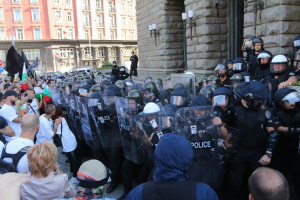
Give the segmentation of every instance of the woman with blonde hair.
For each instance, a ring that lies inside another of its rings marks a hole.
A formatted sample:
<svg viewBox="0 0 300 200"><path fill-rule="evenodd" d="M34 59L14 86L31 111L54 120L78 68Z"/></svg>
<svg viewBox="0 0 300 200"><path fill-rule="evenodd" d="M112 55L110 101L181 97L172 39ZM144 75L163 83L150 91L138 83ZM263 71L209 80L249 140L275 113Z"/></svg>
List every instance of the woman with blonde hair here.
<svg viewBox="0 0 300 200"><path fill-rule="evenodd" d="M67 174L65 174L60 170L56 161L58 153L57 148L53 143L48 142L44 142L30 147L27 153L27 157L30 171L29 175L31 180L30 182L22 185L21 192L21 200L30 200L34 199L45 200L53 199L72 198L75 193L73 188L69 182Z"/></svg>

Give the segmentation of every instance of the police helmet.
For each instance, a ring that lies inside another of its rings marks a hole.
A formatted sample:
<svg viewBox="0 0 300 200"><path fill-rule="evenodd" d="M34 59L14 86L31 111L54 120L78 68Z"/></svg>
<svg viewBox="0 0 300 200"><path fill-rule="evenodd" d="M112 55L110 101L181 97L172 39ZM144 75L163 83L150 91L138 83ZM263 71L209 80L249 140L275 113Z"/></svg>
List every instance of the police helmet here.
<svg viewBox="0 0 300 200"><path fill-rule="evenodd" d="M151 96L156 95L154 96L159 95L159 93L157 89L157 86L152 82L148 82L144 83L142 87L145 92L145 90L149 91L150 95L152 93L153 95Z"/></svg>
<svg viewBox="0 0 300 200"><path fill-rule="evenodd" d="M274 74L280 74L284 73L287 69L288 65L288 61L289 62L286 56L282 55L277 55L272 59L271 63L270 68L271 73Z"/></svg>
<svg viewBox="0 0 300 200"><path fill-rule="evenodd" d="M253 108L258 109L268 100L269 96L267 89L264 84L258 81L252 81L248 83L247 83L242 90L241 94L243 98L246 102L247 106ZM257 100L262 102L257 103L256 104L254 100Z"/></svg>
<svg viewBox="0 0 300 200"><path fill-rule="evenodd" d="M111 63L115 66L117 66L117 62L115 61L114 61Z"/></svg>
<svg viewBox="0 0 300 200"><path fill-rule="evenodd" d="M265 69L270 67L270 64L273 57L272 53L268 51L264 50L258 54L257 58L257 62L258 62L260 67ZM263 63L262 65L261 60L262 59L269 59L269 62L267 63Z"/></svg>
<svg viewBox="0 0 300 200"><path fill-rule="evenodd" d="M158 78L154 79L153 82L157 85L161 86L162 87L163 86L163 82L162 79Z"/></svg>
<svg viewBox="0 0 300 200"><path fill-rule="evenodd" d="M96 83L93 79L88 79L88 84L93 85L97 84Z"/></svg>
<svg viewBox="0 0 300 200"><path fill-rule="evenodd" d="M212 89L209 87L204 87L200 90L199 94L202 95L206 96L211 102L213 95L213 93L214 93Z"/></svg>
<svg viewBox="0 0 300 200"><path fill-rule="evenodd" d="M214 83L211 83L206 86L210 88L215 92L220 86L218 84Z"/></svg>
<svg viewBox="0 0 300 200"><path fill-rule="evenodd" d="M235 89L233 88L237 87L238 84L245 81L245 80L244 76L240 73L237 73L235 74L230 78L231 82L231 89Z"/></svg>
<svg viewBox="0 0 300 200"><path fill-rule="evenodd" d="M74 86L73 86L71 90L71 94L75 95L79 95L79 92L80 86L76 85Z"/></svg>
<svg viewBox="0 0 300 200"><path fill-rule="evenodd" d="M93 92L89 98L88 103L88 107L93 107L94 109L92 110L97 111L97 109L100 110L104 110L102 109L106 106L105 105L104 101L100 93L98 92Z"/></svg>
<svg viewBox="0 0 300 200"><path fill-rule="evenodd" d="M220 62L214 70L214 73L220 75L218 76L223 77L219 74L219 70L224 70L225 72L223 73L227 74L228 72L228 66L225 65L221 63Z"/></svg>
<svg viewBox="0 0 300 200"><path fill-rule="evenodd" d="M264 43L262 39L260 38L255 38L253 41L254 44L259 43L260 43L263 48L264 44Z"/></svg>
<svg viewBox="0 0 300 200"><path fill-rule="evenodd" d="M214 93L212 101L212 105L215 106L225 106L230 105L233 99L233 95L234 95L232 91L229 89L225 87L220 87L222 88L218 88Z"/></svg>
<svg viewBox="0 0 300 200"><path fill-rule="evenodd" d="M88 84L83 84L85 85L80 86L79 93L89 93L90 90L92 86Z"/></svg>
<svg viewBox="0 0 300 200"><path fill-rule="evenodd" d="M289 88L282 88L278 90L277 90L274 95L274 99L273 103L275 106L279 106L283 107L283 104L286 103L293 104L297 104L299 107L300 99L299 95L296 90Z"/></svg>
<svg viewBox="0 0 300 200"><path fill-rule="evenodd" d="M59 88L62 88L64 83L65 82L57 82L55 86Z"/></svg>
<svg viewBox="0 0 300 200"><path fill-rule="evenodd" d="M99 92L104 91L104 87L98 84L94 85L93 85L91 89L92 92Z"/></svg>
<svg viewBox="0 0 300 200"><path fill-rule="evenodd" d="M152 77L147 77L146 79L145 77L144 83L151 81L152 83L153 79Z"/></svg>
<svg viewBox="0 0 300 200"><path fill-rule="evenodd" d="M121 66L120 68L120 72L126 72L126 70L125 66Z"/></svg>
<svg viewBox="0 0 300 200"><path fill-rule="evenodd" d="M89 84L89 81L85 79L86 80L82 80L81 82L81 86L87 84Z"/></svg>
<svg viewBox="0 0 300 200"><path fill-rule="evenodd" d="M208 82L206 78L202 77L201 77L198 82L199 86L199 87L203 87L207 86Z"/></svg>
<svg viewBox="0 0 300 200"><path fill-rule="evenodd" d="M121 89L125 90L125 89L127 86L125 82L123 81L119 81L119 82L114 85L116 85Z"/></svg>
<svg viewBox="0 0 300 200"><path fill-rule="evenodd" d="M297 35L294 39L292 43L293 50L300 50L300 35Z"/></svg>
<svg viewBox="0 0 300 200"><path fill-rule="evenodd" d="M215 75L211 75L208 79L208 83L210 84L211 83L220 84L221 81L219 77Z"/></svg>
<svg viewBox="0 0 300 200"><path fill-rule="evenodd" d="M151 115L158 115L160 111L160 109L158 105L152 102L148 102L150 103L147 103L143 110L143 114L148 115L148 116Z"/></svg>
<svg viewBox="0 0 300 200"><path fill-rule="evenodd" d="M129 92L127 98L130 99L134 99L138 106L144 105L143 104L143 96L142 92L141 92L138 90L133 90Z"/></svg>

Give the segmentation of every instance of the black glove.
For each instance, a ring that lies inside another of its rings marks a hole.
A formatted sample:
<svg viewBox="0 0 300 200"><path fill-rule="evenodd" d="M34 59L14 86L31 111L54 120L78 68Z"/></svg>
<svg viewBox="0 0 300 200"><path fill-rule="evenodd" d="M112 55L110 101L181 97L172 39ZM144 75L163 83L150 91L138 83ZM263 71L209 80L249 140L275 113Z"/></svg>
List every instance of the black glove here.
<svg viewBox="0 0 300 200"><path fill-rule="evenodd" d="M300 123L300 111L298 111L294 116L293 121L295 124Z"/></svg>

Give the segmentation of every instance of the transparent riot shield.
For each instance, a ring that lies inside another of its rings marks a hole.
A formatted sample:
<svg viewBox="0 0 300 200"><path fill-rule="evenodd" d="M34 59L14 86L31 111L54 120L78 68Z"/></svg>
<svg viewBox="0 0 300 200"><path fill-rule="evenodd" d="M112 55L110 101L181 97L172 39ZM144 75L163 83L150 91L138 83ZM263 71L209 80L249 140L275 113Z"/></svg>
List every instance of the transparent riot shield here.
<svg viewBox="0 0 300 200"><path fill-rule="evenodd" d="M168 104L164 105L162 110L160 112L158 118L158 126L159 126L161 131L163 134L170 133L175 133L175 114L177 110L177 106L172 105Z"/></svg>
<svg viewBox="0 0 300 200"><path fill-rule="evenodd" d="M56 105L58 105L58 101L60 100L60 92L58 88L56 87L52 87L54 88L47 87L47 88L49 91L51 95L53 104Z"/></svg>
<svg viewBox="0 0 300 200"><path fill-rule="evenodd" d="M185 74L181 74L175 73L177 74L171 74L171 87L178 83L182 84L187 91L192 97L193 100L196 96L195 79L195 77L191 75Z"/></svg>
<svg viewBox="0 0 300 200"><path fill-rule="evenodd" d="M190 141L194 150L194 154L192 162L187 174L192 181L205 183L209 185L214 189L218 189L222 183L223 173L224 160L219 157L223 152L224 147L222 141L222 135L218 127L213 125L212 120L215 114L212 106L207 106L205 107L188 107L180 108L175 114L175 133L184 137Z"/></svg>
<svg viewBox="0 0 300 200"><path fill-rule="evenodd" d="M96 112L94 112L94 116L99 129L99 133L98 131L100 141L103 148L109 148L122 147L122 143L119 128L118 120L115 103L115 96L110 91L106 91L102 93L98 93L102 96L101 101Z"/></svg>
<svg viewBox="0 0 300 200"><path fill-rule="evenodd" d="M93 139L91 131L90 123L89 122L88 111L87 98L79 96L75 96L76 103L80 118L80 122L84 139L87 145L93 148Z"/></svg>
<svg viewBox="0 0 300 200"><path fill-rule="evenodd" d="M76 99L74 95L70 95L68 96L69 104L68 104L70 111L70 115L69 119L70 127L72 131L80 140L84 140L84 137L83 132L81 126L81 117L77 107Z"/></svg>

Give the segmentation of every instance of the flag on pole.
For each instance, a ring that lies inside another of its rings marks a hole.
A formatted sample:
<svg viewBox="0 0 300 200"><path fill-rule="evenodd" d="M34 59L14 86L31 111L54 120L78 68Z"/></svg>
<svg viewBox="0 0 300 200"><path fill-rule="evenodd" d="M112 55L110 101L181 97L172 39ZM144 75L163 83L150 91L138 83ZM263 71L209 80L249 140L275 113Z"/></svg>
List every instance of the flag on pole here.
<svg viewBox="0 0 300 200"><path fill-rule="evenodd" d="M27 72L29 72L34 68L38 66L38 56L35 60L30 66L27 70Z"/></svg>
<svg viewBox="0 0 300 200"><path fill-rule="evenodd" d="M60 52L57 51L53 52L55 53L55 56L60 57Z"/></svg>
<svg viewBox="0 0 300 200"><path fill-rule="evenodd" d="M27 72L25 62L23 64L22 79L21 78L22 81L26 79L27 75Z"/></svg>

